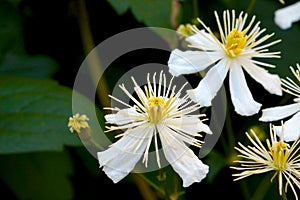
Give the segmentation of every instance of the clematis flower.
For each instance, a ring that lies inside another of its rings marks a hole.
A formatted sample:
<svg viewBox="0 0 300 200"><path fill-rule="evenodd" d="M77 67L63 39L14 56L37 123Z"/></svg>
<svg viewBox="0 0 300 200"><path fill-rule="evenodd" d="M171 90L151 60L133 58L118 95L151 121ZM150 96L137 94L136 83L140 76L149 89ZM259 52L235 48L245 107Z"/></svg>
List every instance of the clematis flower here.
<svg viewBox="0 0 300 200"><path fill-rule="evenodd" d="M287 142L296 140L300 134L300 78L300 67L298 63L297 65L297 69L296 70L291 67L290 68L293 74L296 78L298 82L299 83L296 83L291 79L287 77L287 79L282 79L283 90L288 93L296 97L294 100L295 103L289 105L279 106L271 108L263 109L261 118L258 120L263 121L275 121L283 119L292 116L290 115L295 115L292 117L283 124L284 130L287 133L283 135L280 127L279 126L275 126L276 132Z"/></svg>
<svg viewBox="0 0 300 200"><path fill-rule="evenodd" d="M299 149L300 137L290 146L287 142L286 144L281 136L278 141L276 134L276 131L272 129L272 127L270 124L270 134L271 142L268 138L266 141L267 147L264 146L254 131L251 130L251 134L247 133L246 134L248 138L252 145L247 147L238 142L239 146L234 148L240 153L239 157L243 160L238 160L234 162L241 164L239 167L233 166L231 168L242 171L242 172L237 174L233 174L234 177L238 177L233 180L239 180L255 174L260 174L273 171L275 173L271 179L271 183L277 176L278 180L278 185L279 193L282 197L283 192L287 193L288 185L291 188L297 200L298 198L296 188L300 189L300 159ZM290 133L285 131L286 135ZM284 184L284 178L286 181Z"/></svg>
<svg viewBox="0 0 300 200"><path fill-rule="evenodd" d="M68 125L69 129L73 134L74 130L78 133L80 133L81 129L86 128L90 127L89 126L87 121L89 121L89 118L85 115L81 115L78 113L74 115L72 116L74 117L69 117L69 120Z"/></svg>
<svg viewBox="0 0 300 200"><path fill-rule="evenodd" d="M299 1L295 3L286 7L279 9L275 11L275 15L274 20L277 25L282 29L285 30L292 27L292 23L296 22L300 20L300 11L299 13L300 7L300 3Z"/></svg>
<svg viewBox="0 0 300 200"><path fill-rule="evenodd" d="M176 94L175 90L176 86L172 86L173 77L167 87L166 82L166 74L160 73L158 83L155 74L153 76L153 84L151 86L149 73L147 77L147 85L142 89L136 82L134 78L131 78L135 86L134 89L138 99L130 94L123 84L119 86L124 93L134 102L133 106L126 103L112 96L109 96L113 99L127 107L123 109L115 108L107 108L117 113L105 115L106 123L118 125L116 126L107 126L108 131L121 130L126 130L115 137L122 137L106 150L98 153L98 158L100 165L105 173L116 183L122 179L133 170L140 158L145 165L148 166L148 155L149 149L152 143L155 148L157 164L158 168L161 168L158 142L159 138L166 159L183 180L183 186L187 187L195 182L199 182L205 177L208 172L209 167L201 162L193 152L187 145L193 145L197 147L201 147L201 141L195 137L201 136L199 132L203 132L211 134L209 127L198 118L204 115L192 114L200 108L200 104L195 104L189 99L187 94L181 97L181 93L185 85L182 86Z"/></svg>
<svg viewBox="0 0 300 200"><path fill-rule="evenodd" d="M258 21L254 26L255 17L253 17L247 26L246 22L248 15L241 12L237 18L233 9L231 13L228 10L223 12L223 27L216 11L215 15L219 29L220 40L216 37L210 29L199 19L199 21L206 30L200 30L193 26L194 34L186 39L196 51L182 51L178 49L173 50L168 61L169 69L170 73L175 76L194 73L201 71L213 65L195 89L187 91L193 101L198 102L203 106L211 106L211 101L216 96L229 70L229 82L231 97L236 112L241 115L249 116L255 114L260 110L261 104L255 101L248 87L244 74L244 70L256 81L262 85L270 94L282 95L279 76L268 73L263 67L274 67L276 66L257 60L253 58L279 58L280 52L269 52L267 48L281 41L277 40L269 43L264 43L275 34L266 35L262 36L266 29L261 29Z"/></svg>

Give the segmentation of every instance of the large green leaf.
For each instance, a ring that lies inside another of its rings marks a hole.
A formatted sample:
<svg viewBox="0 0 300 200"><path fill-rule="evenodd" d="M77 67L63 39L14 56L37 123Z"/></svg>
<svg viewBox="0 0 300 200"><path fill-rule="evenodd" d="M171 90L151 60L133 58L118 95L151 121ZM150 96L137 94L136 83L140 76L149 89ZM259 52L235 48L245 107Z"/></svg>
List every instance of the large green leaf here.
<svg viewBox="0 0 300 200"><path fill-rule="evenodd" d="M73 189L71 184L69 178L73 171L72 163L68 155L65 150L64 152L53 152L21 154L5 155L0 155L0 177L17 197L19 199L29 199L33 200L46 199L72 199L73 195Z"/></svg>
<svg viewBox="0 0 300 200"><path fill-rule="evenodd" d="M23 36L23 26L22 19L18 11L16 6L19 1L13 0L8 2L6 1L0 1L0 66L0 74L10 74L23 76L40 77L50 77L56 72L58 68L58 64L51 58L43 55L27 55L24 45ZM15 5L14 7L12 3Z"/></svg>
<svg viewBox="0 0 300 200"><path fill-rule="evenodd" d="M67 127L68 118L72 113L72 90L66 87L61 86L56 82L49 79L33 78L6 76L0 76L0 143L0 153L13 153L39 151L45 150L50 151L61 151L64 145L73 145L77 146L82 144L75 134L71 134ZM78 93L77 106L85 107L81 110L95 110L94 104Z"/></svg>
<svg viewBox="0 0 300 200"><path fill-rule="evenodd" d="M117 0L108 0L108 1L114 8L118 13L118 14L122 14L124 13L129 9L130 9L137 20L144 23L148 26L160 27L169 28L171 27L170 21L172 2L172 0L125 0L121 1Z"/></svg>
<svg viewBox="0 0 300 200"><path fill-rule="evenodd" d="M43 55L27 56L29 55L18 55L10 53L8 53L0 66L0 73L3 74L17 75L21 76L36 77L51 77L57 71L58 67L58 65L54 60L47 56Z"/></svg>

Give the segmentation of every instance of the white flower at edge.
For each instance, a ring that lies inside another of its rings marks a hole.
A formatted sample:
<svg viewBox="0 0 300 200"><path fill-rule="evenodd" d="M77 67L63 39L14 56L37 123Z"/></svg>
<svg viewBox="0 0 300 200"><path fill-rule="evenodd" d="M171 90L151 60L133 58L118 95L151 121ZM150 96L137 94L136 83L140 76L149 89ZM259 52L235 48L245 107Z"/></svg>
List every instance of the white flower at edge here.
<svg viewBox="0 0 300 200"><path fill-rule="evenodd" d="M283 135L283 139L286 141L293 141L297 139L300 134L300 67L298 63L297 65L297 69L296 70L291 67L290 67L293 74L296 78L298 82L298 84L296 83L291 79L287 77L287 79L282 79L282 84L284 88L283 90L288 93L295 96L294 103L289 105L279 106L271 108L263 109L262 112L262 117L258 120L263 121L275 121L283 119L288 117L292 115L295 115L292 117L283 124L283 129L286 134ZM280 126L275 126L276 133L280 136L282 136L282 131Z"/></svg>
<svg viewBox="0 0 300 200"><path fill-rule="evenodd" d="M223 12L223 27L220 21L218 14L215 12L216 19L218 24L221 41L216 37L210 29L199 18L199 21L206 30L199 30L193 25L194 35L186 38L193 48L198 50L183 52L176 48L171 54L168 62L170 74L177 76L183 74L195 73L203 70L214 64L195 89L188 91L191 99L199 103L203 106L211 106L211 101L216 96L229 70L229 82L231 97L236 112L242 115L249 116L257 113L262 105L254 100L247 84L244 74L244 70L256 81L262 85L270 94L282 95L279 76L270 74L267 70L261 67L276 67L261 61L254 60L253 58L279 58L280 52L270 52L267 48L281 41L277 40L269 43L264 42L275 34L261 36L266 30L259 27L260 22L253 25L255 18L254 16L248 25L246 25L247 15L242 13L236 18L234 9L231 14L228 10Z"/></svg>
<svg viewBox="0 0 300 200"><path fill-rule="evenodd" d="M300 1L286 7L276 10L274 14L275 14L274 20L275 22L280 28L285 30L286 29L291 28L293 22L296 22L300 20Z"/></svg>
<svg viewBox="0 0 300 200"><path fill-rule="evenodd" d="M240 153L238 156L240 160L233 161L239 164L239 166L232 166L231 168L235 169L241 172L233 175L235 177L234 181L242 179L256 174L260 174L268 172L273 172L274 174L271 179L271 183L276 177L278 180L278 188L280 196L288 192L288 185L292 190L296 200L298 200L297 189L300 190L300 161L299 157L300 143L300 138L296 139L291 146L283 141L282 137L278 138L276 136L276 131L274 130L272 125L270 125L270 139L265 140L267 145L263 145L257 135L252 129L250 133L245 132L247 137L251 143L251 145L246 145L246 146L239 142L238 144L239 146L234 148ZM286 130L283 131L287 134Z"/></svg>
<svg viewBox="0 0 300 200"><path fill-rule="evenodd" d="M151 143L154 143L158 167L161 168L160 159L158 151L158 138L160 139L162 148L166 159L183 180L183 186L187 187L195 182L199 182L205 177L208 172L208 166L202 163L187 145L201 146L201 141L195 138L201 136L199 132L205 132L211 134L209 127L203 123L199 118L202 114L191 114L200 108L200 104L195 104L189 99L187 94L181 98L181 93L185 85L175 94L176 86L172 86L173 77L169 84L166 83L166 77L164 73L160 73L158 82L156 82L156 74L153 75L153 85L151 85L148 73L147 80L148 84L142 89L132 77L135 86L134 89L138 97L136 98L130 94L123 84L119 86L126 95L134 102L134 106L129 105L113 96L109 96L128 108L123 109L115 108L105 108L117 112L114 114L107 114L105 118L109 124L115 124L118 126L109 126L107 131L120 130L127 130L115 137L122 137L106 150L97 153L99 162L104 171L115 183L121 180L132 171L140 158L147 168L148 162L148 154Z"/></svg>

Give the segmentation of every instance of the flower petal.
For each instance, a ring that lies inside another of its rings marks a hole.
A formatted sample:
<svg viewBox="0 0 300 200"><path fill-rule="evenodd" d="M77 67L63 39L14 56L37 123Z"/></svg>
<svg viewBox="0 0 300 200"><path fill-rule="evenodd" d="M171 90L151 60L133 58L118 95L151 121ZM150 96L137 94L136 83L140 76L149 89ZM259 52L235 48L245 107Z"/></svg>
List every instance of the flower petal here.
<svg viewBox="0 0 300 200"><path fill-rule="evenodd" d="M292 115L297 112L300 111L300 103L296 103L292 104L283 106L279 106L265 109L262 110L262 115L260 119L258 120L262 121L266 121L264 122L271 121L276 121L287 117Z"/></svg>
<svg viewBox="0 0 300 200"><path fill-rule="evenodd" d="M148 143L151 142L152 137L153 133L153 129L146 126L142 126L144 127L140 127L133 129L131 129L125 132L124 136L108 148L107 150L97 153L98 159L100 166L110 179L112 179L114 183L118 182L131 172L135 166L142 156L146 148Z"/></svg>
<svg viewBox="0 0 300 200"><path fill-rule="evenodd" d="M220 60L216 65L211 68L205 76L200 82L196 89L188 90L187 92L192 100L196 102L200 103L201 106L211 106L211 102L212 100L216 95L218 91L222 85L230 66L227 62L226 60Z"/></svg>
<svg viewBox="0 0 300 200"><path fill-rule="evenodd" d="M220 54L218 53L213 52L195 51L181 51L178 49L174 49L171 53L168 63L169 68L169 72L174 76L178 76L182 74L188 74L195 73L201 71L205 69L210 65L212 64L217 60L221 58Z"/></svg>
<svg viewBox="0 0 300 200"><path fill-rule="evenodd" d="M253 98L251 93L247 85L245 77L243 71L241 67L238 63L234 62L233 61L231 68L229 78L229 82L231 98L236 112L241 115L248 116L250 116L258 112L261 106L261 104L256 102Z"/></svg>
<svg viewBox="0 0 300 200"><path fill-rule="evenodd" d="M170 129L168 131L161 125L158 126L159 135L161 140L162 146L165 156L167 160L171 165L174 170L179 174L183 181L183 187L187 187L196 182L200 182L204 177L205 179L207 172L208 174L209 167L201 162L191 149L188 148L185 144L174 137L169 131Z"/></svg>
<svg viewBox="0 0 300 200"><path fill-rule="evenodd" d="M283 140L287 142L295 141L299 136L300 134L300 112L296 113L291 119L287 120L283 125L283 127L281 126L275 126L274 129L277 135L281 137L283 134Z"/></svg>
<svg viewBox="0 0 300 200"><path fill-rule="evenodd" d="M117 113L113 114L108 114L104 116L106 121L109 123L120 125L126 124L132 122L134 122L136 119L136 117L143 116L139 113L138 113L134 107L130 107L132 108L128 108L120 110Z"/></svg>
<svg viewBox="0 0 300 200"><path fill-rule="evenodd" d="M282 29L287 29L291 27L293 22L300 20L300 11L299 13L300 7L300 2L298 2L280 9L276 10L274 14L275 14L274 20L277 25Z"/></svg>
<svg viewBox="0 0 300 200"><path fill-rule="evenodd" d="M196 136L196 133L203 132L210 134L212 134L211 130L210 129L207 125L202 123L200 119L197 117L191 117L183 116L179 118L172 118L165 120L165 123L170 127L173 129L179 130L185 133Z"/></svg>
<svg viewBox="0 0 300 200"><path fill-rule="evenodd" d="M191 45L200 49L204 49L205 47L205 50L211 49L218 50L220 49L220 46L219 46L211 35L203 30L199 30L201 31L198 33L196 33L186 38L186 41L190 43Z"/></svg>
<svg viewBox="0 0 300 200"><path fill-rule="evenodd" d="M266 90L272 94L280 95L281 97L282 93L280 77L279 76L275 74L271 74L266 70L252 63L250 59L246 58L240 58L238 61L252 78L263 86Z"/></svg>

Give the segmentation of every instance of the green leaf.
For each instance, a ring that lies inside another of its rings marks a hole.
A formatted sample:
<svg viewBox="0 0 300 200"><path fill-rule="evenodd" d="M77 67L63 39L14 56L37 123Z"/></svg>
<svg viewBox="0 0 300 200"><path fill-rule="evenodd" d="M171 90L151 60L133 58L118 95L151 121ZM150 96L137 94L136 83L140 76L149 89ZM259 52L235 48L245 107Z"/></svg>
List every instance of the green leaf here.
<svg viewBox="0 0 300 200"><path fill-rule="evenodd" d="M0 160L1 164L0 169L0 177L15 194L18 199L30 199L32 200L47 199L51 200L56 199L72 199L73 195L73 190L69 178L73 171L72 164L69 155L65 152L52 152L23 154L5 155L0 155Z"/></svg>
<svg viewBox="0 0 300 200"><path fill-rule="evenodd" d="M56 82L49 79L33 78L6 76L0 76L0 132L0 153L14 153L38 151L59 151L63 150L64 145L68 145L77 146L82 144L75 134L71 134L67 127L68 119L72 114L72 90L66 87L61 86ZM95 106L87 99L78 93L77 102L78 106L84 107L82 110L95 112Z"/></svg>
<svg viewBox="0 0 300 200"><path fill-rule="evenodd" d="M129 9L130 5L130 0L125 0L121 1L115 0L108 0L108 1L115 10L119 15L123 14Z"/></svg>
<svg viewBox="0 0 300 200"><path fill-rule="evenodd" d="M51 77L57 71L59 67L57 63L52 59L49 57L42 55L31 56L23 55L17 55L8 53L4 59L4 60L0 66L0 73L3 74L18 75L22 76L37 77Z"/></svg>
<svg viewBox="0 0 300 200"><path fill-rule="evenodd" d="M144 23L148 26L160 27L169 28L171 27L170 20L171 12L172 0L125 0L121 1L115 0L108 0L108 1L111 5L116 10L118 14L122 14L128 10L129 7L137 20Z"/></svg>

